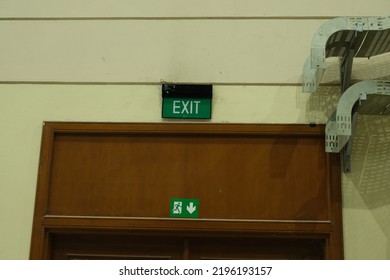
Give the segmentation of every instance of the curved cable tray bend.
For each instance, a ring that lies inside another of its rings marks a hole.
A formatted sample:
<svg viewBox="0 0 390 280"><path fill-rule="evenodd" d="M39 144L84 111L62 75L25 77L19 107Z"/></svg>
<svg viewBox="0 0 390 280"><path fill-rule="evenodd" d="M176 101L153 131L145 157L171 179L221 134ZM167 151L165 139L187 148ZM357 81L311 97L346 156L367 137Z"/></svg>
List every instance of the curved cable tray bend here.
<svg viewBox="0 0 390 280"><path fill-rule="evenodd" d="M303 92L316 92L318 86L326 69L326 58L331 57L339 57L342 65L348 60L351 65L345 66L350 71L352 67L352 61L353 57L365 57L367 58L388 52L390 52L390 16L385 17L341 17L330 20L325 23L317 30L312 39L310 56L306 60L303 71Z"/></svg>
<svg viewBox="0 0 390 280"><path fill-rule="evenodd" d="M337 109L329 119L326 125L326 132L325 147L327 152L337 153L341 151L348 142L352 140L354 131L354 117L355 113L366 115L390 115L390 81L378 80L368 80L359 82L347 89L341 97L338 103Z"/></svg>

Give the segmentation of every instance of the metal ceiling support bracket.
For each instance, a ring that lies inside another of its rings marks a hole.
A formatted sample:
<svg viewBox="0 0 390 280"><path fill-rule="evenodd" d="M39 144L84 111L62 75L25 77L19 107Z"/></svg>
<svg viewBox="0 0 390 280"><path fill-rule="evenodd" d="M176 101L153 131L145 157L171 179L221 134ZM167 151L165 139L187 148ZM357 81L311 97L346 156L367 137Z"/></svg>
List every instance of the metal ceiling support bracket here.
<svg viewBox="0 0 390 280"><path fill-rule="evenodd" d="M346 173L350 173L351 171L351 162L352 146L355 133L356 129L357 117L358 112L354 112L352 116L352 132L346 145L342 151L342 159L344 171Z"/></svg>
<svg viewBox="0 0 390 280"><path fill-rule="evenodd" d="M369 57L390 51L390 44L387 43L390 41L390 16L386 17L339 17L328 21L321 26L316 32L312 39L310 56L306 62L303 70L303 92L316 92L318 86L326 69L326 57L341 57L350 56L349 51L352 47L355 50L353 56L360 57Z"/></svg>

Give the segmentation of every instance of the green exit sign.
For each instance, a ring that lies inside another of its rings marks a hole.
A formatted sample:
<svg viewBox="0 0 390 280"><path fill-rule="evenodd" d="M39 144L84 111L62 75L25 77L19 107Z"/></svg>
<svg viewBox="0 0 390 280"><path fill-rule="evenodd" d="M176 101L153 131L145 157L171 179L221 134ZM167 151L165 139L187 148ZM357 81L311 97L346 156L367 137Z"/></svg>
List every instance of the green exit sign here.
<svg viewBox="0 0 390 280"><path fill-rule="evenodd" d="M162 84L162 95L163 99L162 106L162 118L200 119L211 119L212 97L212 85L195 85L181 84L177 85L173 84Z"/></svg>
<svg viewBox="0 0 390 280"><path fill-rule="evenodd" d="M198 218L199 216L199 201L200 200L191 198L192 199L186 198L171 198L170 201L170 217L192 218Z"/></svg>
<svg viewBox="0 0 390 280"><path fill-rule="evenodd" d="M163 115L162 113L163 118L175 118L196 119L211 119L211 99L205 99L183 98L164 98L163 105Z"/></svg>

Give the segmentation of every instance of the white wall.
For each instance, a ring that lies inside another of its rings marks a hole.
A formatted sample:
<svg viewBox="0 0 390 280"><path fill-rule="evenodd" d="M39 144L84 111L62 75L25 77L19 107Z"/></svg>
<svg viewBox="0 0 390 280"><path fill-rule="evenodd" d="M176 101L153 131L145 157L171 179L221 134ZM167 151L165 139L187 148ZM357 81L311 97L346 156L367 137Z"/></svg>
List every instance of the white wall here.
<svg viewBox="0 0 390 280"><path fill-rule="evenodd" d="M339 96L337 64L331 62L325 81L330 85L321 87L318 95L303 94L300 83L302 68L309 51L312 35L321 24L335 16L383 15L383 11L390 11L389 0L358 1L324 1L302 0L298 1L210 0L191 1L181 0L96 1L0 0L0 219L0 259L28 259L42 125L43 121L162 122L160 84L161 80L175 82L214 83L213 123L307 123L311 121L325 123L329 115L334 109ZM380 145L373 142L380 131L390 131L390 124L382 120L376 131L363 129L353 155L352 174L343 176L345 257L349 259L390 259L388 212L390 208L387 196L390 181L384 173L371 177L372 171L380 162L367 156ZM359 62L354 78L369 76L373 78L390 76L388 66L389 56L385 55L376 60ZM377 119L360 118L358 124L368 128ZM390 150L383 149L382 153L390 158Z"/></svg>
<svg viewBox="0 0 390 280"><path fill-rule="evenodd" d="M330 0L326 1L318 0L297 0L286 2L282 0L265 1L261 0L166 0L162 1L156 0L96 0L92 3L88 0L36 0L32 1L26 0L0 0L0 17L6 18L37 17L52 17L56 18L71 17L271 17L316 17L320 16L324 17L337 16L376 16L381 14L388 6L388 0L377 0L369 2L365 1L346 1Z"/></svg>
<svg viewBox="0 0 390 280"><path fill-rule="evenodd" d="M389 259L390 239L390 152L390 117L376 116L359 116L358 119L356 133L353 144L352 164L352 172L343 177L344 226L346 258L353 259Z"/></svg>

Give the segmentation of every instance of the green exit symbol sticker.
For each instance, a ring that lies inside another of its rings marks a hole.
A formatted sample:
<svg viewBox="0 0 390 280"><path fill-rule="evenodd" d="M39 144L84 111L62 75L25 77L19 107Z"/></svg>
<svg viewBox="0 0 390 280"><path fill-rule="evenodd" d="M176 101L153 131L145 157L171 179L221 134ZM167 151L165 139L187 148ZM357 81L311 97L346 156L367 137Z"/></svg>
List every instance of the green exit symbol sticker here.
<svg viewBox="0 0 390 280"><path fill-rule="evenodd" d="M170 217L194 218L198 218L199 216L199 201L198 199L176 198L172 198L170 201Z"/></svg>

